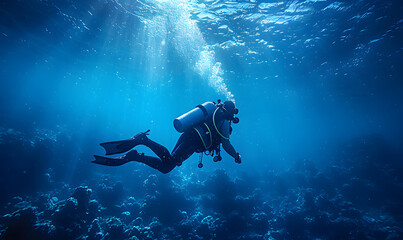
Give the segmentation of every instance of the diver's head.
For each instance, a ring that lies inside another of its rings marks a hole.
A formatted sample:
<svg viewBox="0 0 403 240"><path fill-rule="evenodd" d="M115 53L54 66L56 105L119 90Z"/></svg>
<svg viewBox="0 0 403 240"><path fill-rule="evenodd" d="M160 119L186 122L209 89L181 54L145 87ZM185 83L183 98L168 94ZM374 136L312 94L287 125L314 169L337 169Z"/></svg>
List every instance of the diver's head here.
<svg viewBox="0 0 403 240"><path fill-rule="evenodd" d="M239 121L240 120L233 115L239 114L238 113L238 109L236 107L234 102L229 100L223 103L223 109L225 110L228 120L232 120L234 123L238 123Z"/></svg>
<svg viewBox="0 0 403 240"><path fill-rule="evenodd" d="M225 110L228 114L233 115L237 114L237 110L235 106L235 103L232 101L228 100L223 103L223 106Z"/></svg>

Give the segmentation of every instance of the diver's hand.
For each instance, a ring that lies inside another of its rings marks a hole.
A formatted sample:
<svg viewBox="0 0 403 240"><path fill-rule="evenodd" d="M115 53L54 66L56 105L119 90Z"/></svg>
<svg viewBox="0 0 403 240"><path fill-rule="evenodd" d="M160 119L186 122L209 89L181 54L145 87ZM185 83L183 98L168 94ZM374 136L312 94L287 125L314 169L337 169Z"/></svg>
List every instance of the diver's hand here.
<svg viewBox="0 0 403 240"><path fill-rule="evenodd" d="M241 156L238 152L237 155L235 159L235 163L241 164L239 163L243 162L241 160Z"/></svg>

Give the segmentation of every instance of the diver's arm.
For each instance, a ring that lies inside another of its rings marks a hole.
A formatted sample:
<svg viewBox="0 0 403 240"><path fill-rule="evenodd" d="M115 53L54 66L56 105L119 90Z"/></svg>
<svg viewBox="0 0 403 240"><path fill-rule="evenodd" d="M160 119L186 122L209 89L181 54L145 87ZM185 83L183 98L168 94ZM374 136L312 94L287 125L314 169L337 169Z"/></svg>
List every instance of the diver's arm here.
<svg viewBox="0 0 403 240"><path fill-rule="evenodd" d="M222 142L223 149L230 155L234 158L236 159L238 156L237 152L236 151L228 139L224 139Z"/></svg>
<svg viewBox="0 0 403 240"><path fill-rule="evenodd" d="M227 153L233 157L234 157L236 163L240 164L241 162L241 158L240 154L236 152L236 151L228 139L224 139L222 142L222 145L224 149Z"/></svg>
<svg viewBox="0 0 403 240"><path fill-rule="evenodd" d="M223 121L220 128L222 135L223 136L227 136L222 138L222 145L225 151L234 158L236 163L241 163L241 156L236 151L232 145L229 140L230 132L230 122L228 121Z"/></svg>

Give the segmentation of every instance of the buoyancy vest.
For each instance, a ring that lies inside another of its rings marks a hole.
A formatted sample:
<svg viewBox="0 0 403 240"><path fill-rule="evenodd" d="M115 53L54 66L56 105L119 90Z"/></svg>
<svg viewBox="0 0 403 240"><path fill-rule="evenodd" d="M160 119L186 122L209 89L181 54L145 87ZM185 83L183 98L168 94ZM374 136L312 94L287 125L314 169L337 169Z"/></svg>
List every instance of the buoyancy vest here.
<svg viewBox="0 0 403 240"><path fill-rule="evenodd" d="M222 111L218 107L214 112L211 118L199 125L194 128L201 140L204 148L203 151L211 151L217 148L223 139L229 139L230 131L230 122L218 114L219 111Z"/></svg>

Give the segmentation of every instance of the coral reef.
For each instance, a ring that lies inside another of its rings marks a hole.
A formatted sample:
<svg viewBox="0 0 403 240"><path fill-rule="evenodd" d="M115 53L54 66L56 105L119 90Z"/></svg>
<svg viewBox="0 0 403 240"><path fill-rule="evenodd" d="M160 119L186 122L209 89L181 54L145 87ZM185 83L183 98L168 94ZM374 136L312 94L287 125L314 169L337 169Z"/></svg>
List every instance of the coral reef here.
<svg viewBox="0 0 403 240"><path fill-rule="evenodd" d="M339 154L331 164L320 170L309 160L298 161L286 171L269 171L253 176L240 176L233 180L224 170L217 170L201 181L196 176L167 175L161 176L152 174L146 177L140 175L130 181L142 182L143 197L133 197L124 182L106 175L96 179L92 179L80 186L71 186L60 182L56 188L30 195L10 198L4 208L5 213L0 220L0 235L2 239L87 239L91 240L122 239L265 239L397 239L403 238L402 223L402 193L403 187L399 162L382 143L376 135L350 141L341 147Z"/></svg>

